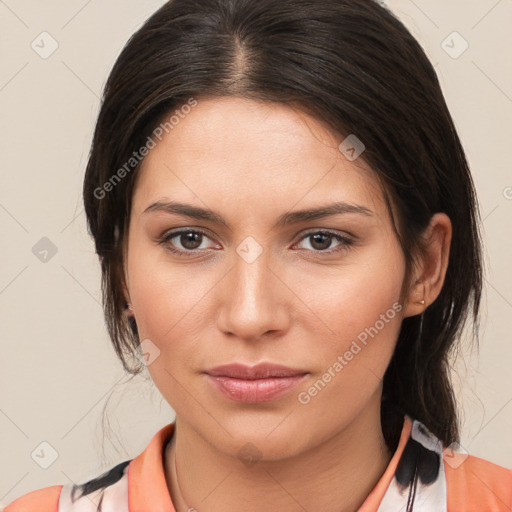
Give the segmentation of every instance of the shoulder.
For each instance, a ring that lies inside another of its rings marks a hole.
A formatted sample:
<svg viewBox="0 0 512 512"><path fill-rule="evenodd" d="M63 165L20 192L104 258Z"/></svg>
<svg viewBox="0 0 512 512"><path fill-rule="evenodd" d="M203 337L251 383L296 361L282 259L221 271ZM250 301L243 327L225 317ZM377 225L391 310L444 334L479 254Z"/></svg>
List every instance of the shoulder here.
<svg viewBox="0 0 512 512"><path fill-rule="evenodd" d="M483 510L496 511L512 511L512 470L473 455L447 449L443 452L444 466L447 486L448 512L479 512Z"/></svg>
<svg viewBox="0 0 512 512"><path fill-rule="evenodd" d="M58 503L63 485L55 485L35 490L21 496L8 505L4 510L4 512L58 512Z"/></svg>
<svg viewBox="0 0 512 512"><path fill-rule="evenodd" d="M429 504L435 503L435 507L431 506L424 510L441 510L445 512L512 512L512 470L468 453L455 443L447 447L422 424L416 420L412 420L410 435L406 443L395 473L396 480L403 488L409 485L414 486L413 480L418 476L417 493L417 501Z"/></svg>
<svg viewBox="0 0 512 512"><path fill-rule="evenodd" d="M131 461L127 460L117 465L99 476L80 485L69 484L52 486L33 491L18 498L6 507L3 512L96 512L103 505L114 508L108 509L123 512L128 510L128 468Z"/></svg>

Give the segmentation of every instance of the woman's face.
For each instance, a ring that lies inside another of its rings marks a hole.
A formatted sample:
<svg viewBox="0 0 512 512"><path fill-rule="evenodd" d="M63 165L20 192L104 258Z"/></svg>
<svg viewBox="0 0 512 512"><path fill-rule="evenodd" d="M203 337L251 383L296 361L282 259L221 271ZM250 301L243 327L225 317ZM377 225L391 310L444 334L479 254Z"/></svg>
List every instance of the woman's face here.
<svg viewBox="0 0 512 512"><path fill-rule="evenodd" d="M394 349L403 313L399 299L406 266L377 179L360 157L350 161L337 147L342 141L318 121L287 106L234 98L201 99L145 157L134 193L126 258L127 299L131 301L144 351L148 353L148 369L155 384L176 413L178 419L224 453L234 455L249 441L269 459L300 454L342 431L370 409L379 410L382 379ZM251 367L264 362L294 369L299 376L263 379L258 382L214 376L213 367L236 363ZM305 210L329 209L337 203L338 213L321 216L297 214ZM198 216L173 213L170 203L185 205Z"/></svg>

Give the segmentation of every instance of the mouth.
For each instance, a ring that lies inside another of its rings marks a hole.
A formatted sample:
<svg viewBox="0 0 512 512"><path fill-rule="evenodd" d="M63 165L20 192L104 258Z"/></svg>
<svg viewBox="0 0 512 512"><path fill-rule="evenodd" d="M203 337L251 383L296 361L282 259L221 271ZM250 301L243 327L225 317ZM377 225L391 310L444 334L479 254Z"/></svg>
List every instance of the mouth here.
<svg viewBox="0 0 512 512"><path fill-rule="evenodd" d="M233 401L251 403L257 403L269 401L282 396L300 383L306 376L308 372L304 370L290 368L280 365L263 363L251 367L240 364L232 364L215 367L204 372L213 388Z"/></svg>

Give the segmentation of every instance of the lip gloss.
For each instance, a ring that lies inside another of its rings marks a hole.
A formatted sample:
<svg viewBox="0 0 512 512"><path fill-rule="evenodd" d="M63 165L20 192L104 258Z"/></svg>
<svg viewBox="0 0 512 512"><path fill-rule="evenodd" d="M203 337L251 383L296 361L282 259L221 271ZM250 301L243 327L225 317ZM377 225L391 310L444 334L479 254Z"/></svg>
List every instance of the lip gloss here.
<svg viewBox="0 0 512 512"><path fill-rule="evenodd" d="M255 379L245 379L222 376L216 376L208 375L208 380L216 390L232 400L240 402L247 402L256 403L269 401L277 398L287 393L304 379L305 375L300 375L281 377L274 377Z"/></svg>

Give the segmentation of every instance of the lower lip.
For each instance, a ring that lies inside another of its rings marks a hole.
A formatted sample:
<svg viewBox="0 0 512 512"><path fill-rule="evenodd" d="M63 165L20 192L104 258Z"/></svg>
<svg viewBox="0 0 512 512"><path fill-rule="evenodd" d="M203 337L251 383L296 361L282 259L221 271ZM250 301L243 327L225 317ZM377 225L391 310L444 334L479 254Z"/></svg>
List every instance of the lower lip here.
<svg viewBox="0 0 512 512"><path fill-rule="evenodd" d="M216 389L229 398L235 401L241 402L254 403L266 402L284 395L303 380L306 374L294 376L259 379L250 380L246 379L240 379L222 376L214 376L208 375L208 380Z"/></svg>

